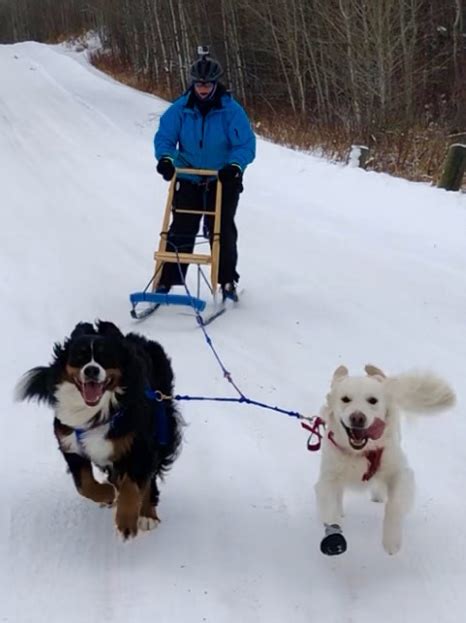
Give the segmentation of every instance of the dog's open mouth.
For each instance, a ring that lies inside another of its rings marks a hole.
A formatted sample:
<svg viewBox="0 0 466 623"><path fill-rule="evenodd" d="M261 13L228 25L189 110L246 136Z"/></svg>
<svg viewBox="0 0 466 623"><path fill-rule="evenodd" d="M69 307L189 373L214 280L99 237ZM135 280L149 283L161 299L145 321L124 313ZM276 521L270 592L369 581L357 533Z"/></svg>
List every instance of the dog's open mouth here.
<svg viewBox="0 0 466 623"><path fill-rule="evenodd" d="M87 381L83 383L79 382L75 382L81 394L83 399L87 406L96 406L100 401L106 389L110 382L110 380L103 382Z"/></svg>
<svg viewBox="0 0 466 623"><path fill-rule="evenodd" d="M348 427L342 422L341 422L348 436L349 443L352 448L356 450L362 450L366 445L370 439L376 440L380 438L384 432L385 426L385 422L377 417L372 424L368 428L356 427Z"/></svg>
<svg viewBox="0 0 466 623"><path fill-rule="evenodd" d="M365 447L369 439L367 435L367 428L352 428L348 427L342 422L344 428L348 436L348 439L351 447L356 450L360 450Z"/></svg>

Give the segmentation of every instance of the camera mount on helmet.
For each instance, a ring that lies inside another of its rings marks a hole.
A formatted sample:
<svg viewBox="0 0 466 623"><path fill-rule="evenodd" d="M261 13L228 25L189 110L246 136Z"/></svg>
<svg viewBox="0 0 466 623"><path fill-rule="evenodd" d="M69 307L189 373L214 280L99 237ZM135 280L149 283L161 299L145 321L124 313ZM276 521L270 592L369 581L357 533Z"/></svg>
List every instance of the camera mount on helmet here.
<svg viewBox="0 0 466 623"><path fill-rule="evenodd" d="M190 77L193 82L201 82L205 83L210 82L216 82L223 74L223 69L219 62L208 55L210 54L209 46L201 45L197 47L198 59L191 65L190 72Z"/></svg>
<svg viewBox="0 0 466 623"><path fill-rule="evenodd" d="M203 45L199 45L197 48L197 53L200 58L204 57L209 55L209 46Z"/></svg>

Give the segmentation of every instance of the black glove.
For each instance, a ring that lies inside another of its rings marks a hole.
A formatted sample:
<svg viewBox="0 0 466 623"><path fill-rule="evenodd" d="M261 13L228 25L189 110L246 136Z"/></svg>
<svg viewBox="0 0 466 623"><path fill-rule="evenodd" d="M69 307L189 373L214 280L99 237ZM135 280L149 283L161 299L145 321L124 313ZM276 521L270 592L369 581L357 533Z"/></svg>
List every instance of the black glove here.
<svg viewBox="0 0 466 623"><path fill-rule="evenodd" d="M229 164L224 167L218 171L218 179L224 184L228 186L237 188L241 187L242 179L242 173L241 169L238 165L234 164Z"/></svg>
<svg viewBox="0 0 466 623"><path fill-rule="evenodd" d="M172 160L166 157L162 157L159 161L156 168L157 172L162 175L163 179L169 182L173 177L175 173L175 168L173 164Z"/></svg>

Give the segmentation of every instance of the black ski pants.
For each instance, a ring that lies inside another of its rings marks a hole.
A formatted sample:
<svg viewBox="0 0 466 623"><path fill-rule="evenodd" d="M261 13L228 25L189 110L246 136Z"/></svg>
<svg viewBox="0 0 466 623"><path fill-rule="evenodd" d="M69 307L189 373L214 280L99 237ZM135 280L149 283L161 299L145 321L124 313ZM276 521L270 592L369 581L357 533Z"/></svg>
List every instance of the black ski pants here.
<svg viewBox="0 0 466 623"><path fill-rule="evenodd" d="M215 212L216 181L205 183L195 183L187 180L179 179L176 183L173 201L173 214L167 241L167 251L176 251L192 254L202 215L195 214L179 213L176 209L189 209ZM218 280L221 285L228 283L236 282L239 278L236 268L238 256L237 251L237 230L234 219L242 187L230 187L224 184L222 190L220 245L219 272ZM159 284L168 287L182 284L179 265L175 263L164 263ZM204 228L208 233L211 246L213 241L213 217L205 216ZM184 277L188 268L188 264L180 264Z"/></svg>

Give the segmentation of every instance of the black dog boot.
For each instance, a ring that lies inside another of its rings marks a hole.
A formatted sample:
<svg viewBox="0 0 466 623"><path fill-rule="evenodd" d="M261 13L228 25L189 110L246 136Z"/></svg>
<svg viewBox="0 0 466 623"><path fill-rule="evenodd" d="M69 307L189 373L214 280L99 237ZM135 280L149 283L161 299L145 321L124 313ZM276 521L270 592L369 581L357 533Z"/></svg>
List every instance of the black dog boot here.
<svg viewBox="0 0 466 623"><path fill-rule="evenodd" d="M320 545L321 552L326 555L333 556L343 554L347 548L347 544L342 532L341 527L337 524L325 524L325 536Z"/></svg>

